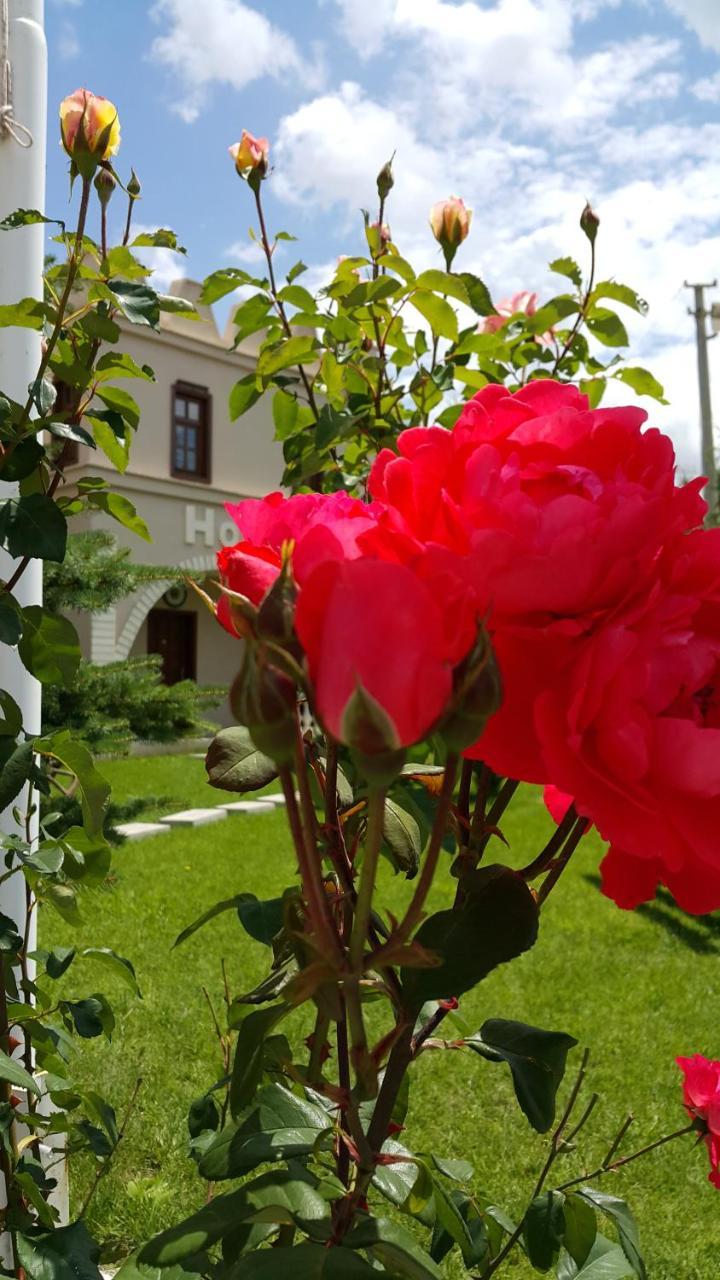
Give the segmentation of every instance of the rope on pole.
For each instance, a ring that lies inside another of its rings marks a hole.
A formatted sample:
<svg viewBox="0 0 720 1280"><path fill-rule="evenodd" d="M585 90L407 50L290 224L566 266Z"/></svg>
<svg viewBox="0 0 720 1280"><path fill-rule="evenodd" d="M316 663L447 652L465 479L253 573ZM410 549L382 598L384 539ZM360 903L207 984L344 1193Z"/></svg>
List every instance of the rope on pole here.
<svg viewBox="0 0 720 1280"><path fill-rule="evenodd" d="M12 67L9 55L9 0L0 0L0 139L11 138L20 146L24 148L32 147L34 139L31 131L15 118L13 104L13 86Z"/></svg>

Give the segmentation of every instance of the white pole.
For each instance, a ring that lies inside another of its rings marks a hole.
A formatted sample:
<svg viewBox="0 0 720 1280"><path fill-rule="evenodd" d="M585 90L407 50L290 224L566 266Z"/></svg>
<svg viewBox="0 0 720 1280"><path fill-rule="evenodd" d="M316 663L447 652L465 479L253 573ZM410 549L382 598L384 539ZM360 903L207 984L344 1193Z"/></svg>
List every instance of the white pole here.
<svg viewBox="0 0 720 1280"><path fill-rule="evenodd" d="M10 128L0 128L0 219L20 207L45 211L45 190L47 95L47 50L44 31L44 0L0 0L0 29L7 2L7 50L3 50L11 71L12 111L4 109ZM0 304L12 304L25 297L42 298L45 233L42 224L0 233ZM24 402L39 365L41 353L41 334L28 329L0 328L0 388L17 401ZM0 686L10 692L21 709L26 733L41 732L41 691L39 683L26 671L15 649L0 644ZM26 916L25 879L18 874L0 888L0 910L24 927ZM14 595L22 606L42 603L42 562L32 560L16 586ZM65 1161L53 1165L58 1186L52 1198L63 1221L68 1221L68 1191ZM0 815L0 831L8 835L19 831L10 808ZM0 578L7 581L17 563L0 549ZM36 948L36 916L32 914L27 949ZM28 787L14 802L22 812L29 802ZM12 496L18 486L0 482L0 496ZM31 840L38 837L38 819L35 813L30 829ZM48 1159L57 1159L57 1152L40 1150ZM6 67L0 69L4 86L10 82L5 76Z"/></svg>
<svg viewBox="0 0 720 1280"><path fill-rule="evenodd" d="M0 131L0 218L21 207L44 211L45 185L47 85L47 53L43 25L43 0L9 0L9 33L8 56L12 69L13 117L32 134L32 146L22 147L11 134ZM11 304L25 297L42 298L44 227L40 224L0 233L0 304ZM30 329L4 328L0 330L0 388L22 403L39 365L42 335ZM40 732L41 700L39 683L27 673L16 651L3 644L0 648L0 686L10 692L22 710L24 729L31 734ZM24 878L16 875L0 890L0 909L20 922L25 919ZM32 561L17 585L15 595L21 605L39 604L42 596L41 561ZM16 563L0 550L0 577L7 581ZM11 808L0 816L0 828L5 834L17 831ZM12 494L17 486L2 484L3 497Z"/></svg>

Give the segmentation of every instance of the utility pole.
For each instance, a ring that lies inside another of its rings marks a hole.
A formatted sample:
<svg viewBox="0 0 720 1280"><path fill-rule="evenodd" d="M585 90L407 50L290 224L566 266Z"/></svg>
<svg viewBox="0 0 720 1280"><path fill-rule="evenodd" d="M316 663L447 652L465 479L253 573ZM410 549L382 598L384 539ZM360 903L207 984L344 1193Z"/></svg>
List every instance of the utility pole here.
<svg viewBox="0 0 720 1280"><path fill-rule="evenodd" d="M707 321L714 314L705 307L705 290L715 288L718 280L703 283L691 283L685 280L685 287L694 290L694 308L688 308L688 314L695 317L702 445L702 471L707 480L704 493L708 506L707 523L716 523L718 516L718 480L713 427L707 342L715 335L707 333Z"/></svg>

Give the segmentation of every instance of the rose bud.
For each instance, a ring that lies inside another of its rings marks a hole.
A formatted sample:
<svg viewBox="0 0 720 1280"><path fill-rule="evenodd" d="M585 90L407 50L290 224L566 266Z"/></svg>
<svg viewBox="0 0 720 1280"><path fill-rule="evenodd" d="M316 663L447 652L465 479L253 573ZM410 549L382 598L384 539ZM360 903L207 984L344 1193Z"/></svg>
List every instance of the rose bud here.
<svg viewBox="0 0 720 1280"><path fill-rule="evenodd" d="M62 101L60 109L61 142L77 171L85 178L90 178L100 162L108 160L117 153L120 143L120 125L117 110L112 102L85 89L78 89Z"/></svg>
<svg viewBox="0 0 720 1280"><path fill-rule="evenodd" d="M107 207L115 189L116 185L116 180L107 169L101 167L96 174L94 181L94 186L100 203L103 208Z"/></svg>
<svg viewBox="0 0 720 1280"><path fill-rule="evenodd" d="M247 181L255 172L261 178L265 177L268 168L269 142L267 138L256 138L247 131L243 130L240 142L234 144L228 149L234 161L237 174Z"/></svg>
<svg viewBox="0 0 720 1280"><path fill-rule="evenodd" d="M597 215L587 201L580 218L580 226L582 230L592 244L595 240L600 221Z"/></svg>
<svg viewBox="0 0 720 1280"><path fill-rule="evenodd" d="M289 763L294 755L297 727L297 696L295 684L276 667L260 657L255 649L248 647L243 665L231 688L229 698L231 709L239 723L246 726L258 750L280 765Z"/></svg>
<svg viewBox="0 0 720 1280"><path fill-rule="evenodd" d="M388 162L381 169L377 177L377 188L380 199L384 201L394 185L394 178L392 168L392 163L395 152Z"/></svg>
<svg viewBox="0 0 720 1280"><path fill-rule="evenodd" d="M458 247L468 235L472 218L472 210L466 208L461 198L453 196L433 205L430 214L430 225L436 239L442 247L445 257L447 269L449 270Z"/></svg>
<svg viewBox="0 0 720 1280"><path fill-rule="evenodd" d="M720 1061L708 1059L698 1053L690 1057L677 1057L676 1062L684 1074L683 1095L685 1106L699 1133L705 1141L711 1168L707 1179L720 1190Z"/></svg>
<svg viewBox="0 0 720 1280"><path fill-rule="evenodd" d="M499 709L502 699L502 686L499 672L487 633L482 630L472 650L453 672L453 693L450 707L438 727L438 732L451 750L460 752L478 741L490 716Z"/></svg>
<svg viewBox="0 0 720 1280"><path fill-rule="evenodd" d="M133 168L131 170L131 177L127 184L126 190L128 195L133 201L139 199L141 192L141 184Z"/></svg>

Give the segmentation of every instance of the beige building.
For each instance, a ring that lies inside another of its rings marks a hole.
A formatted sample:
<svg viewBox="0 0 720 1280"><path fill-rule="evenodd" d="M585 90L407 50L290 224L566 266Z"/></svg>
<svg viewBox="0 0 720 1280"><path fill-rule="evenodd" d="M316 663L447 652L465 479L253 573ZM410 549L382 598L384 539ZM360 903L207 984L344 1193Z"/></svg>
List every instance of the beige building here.
<svg viewBox="0 0 720 1280"><path fill-rule="evenodd" d="M134 562L214 572L217 547L237 541L240 534L224 512L224 502L262 495L279 487L283 466L281 446L274 442L269 403L262 400L235 423L229 419L228 402L232 386L255 367L253 338L232 352L232 325L221 335L210 308L200 308L201 320L162 312L160 330L124 324L119 349L155 371L155 381L131 380L123 383L140 405L141 421L133 439L127 471L119 477L100 451L78 445L75 460L66 469L68 482L90 474L106 479L114 491L128 496L150 529L153 541L149 544L101 513L93 512L74 522L73 528L110 529L119 544L131 546ZM161 653L165 680L194 679L200 684L229 684L238 668L238 644L218 626L193 592L163 581L149 584L104 614L75 618L85 657L102 664L136 654ZM200 286L185 280L176 283L170 291L195 303ZM227 719L225 706L218 709L218 719Z"/></svg>

